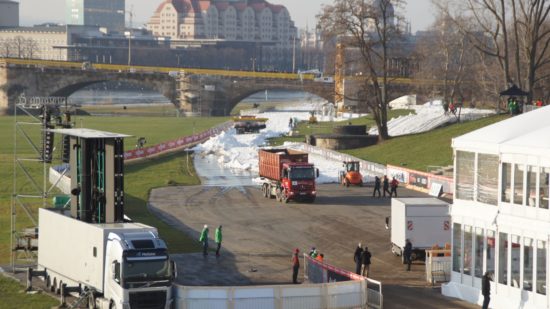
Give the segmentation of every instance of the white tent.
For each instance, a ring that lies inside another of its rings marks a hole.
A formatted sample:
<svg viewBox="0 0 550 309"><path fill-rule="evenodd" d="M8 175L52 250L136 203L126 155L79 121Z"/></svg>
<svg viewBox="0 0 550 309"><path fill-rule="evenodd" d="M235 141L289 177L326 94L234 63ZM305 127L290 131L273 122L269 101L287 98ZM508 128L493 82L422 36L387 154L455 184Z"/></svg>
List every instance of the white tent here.
<svg viewBox="0 0 550 309"><path fill-rule="evenodd" d="M550 154L550 141L548 137L550 133L550 106L546 106L514 117L471 132L453 139L452 145L455 149L492 154L497 154L502 152L531 154L535 148Z"/></svg>

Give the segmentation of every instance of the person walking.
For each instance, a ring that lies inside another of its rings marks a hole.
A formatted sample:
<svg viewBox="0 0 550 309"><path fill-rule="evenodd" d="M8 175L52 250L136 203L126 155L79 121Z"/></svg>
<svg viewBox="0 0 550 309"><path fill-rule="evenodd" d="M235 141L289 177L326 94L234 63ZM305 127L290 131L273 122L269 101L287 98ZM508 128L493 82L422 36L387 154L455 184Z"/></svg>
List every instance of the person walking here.
<svg viewBox="0 0 550 309"><path fill-rule="evenodd" d="M356 269L355 273L359 275L361 274L361 270L362 262L361 258L363 251L363 249L361 243L359 243L355 251L354 256L354 261L356 264Z"/></svg>
<svg viewBox="0 0 550 309"><path fill-rule="evenodd" d="M300 266L298 254L299 254L299 250L297 247L294 251L291 261L293 269L292 280L293 280L293 284L298 284L298 283L297 279Z"/></svg>
<svg viewBox="0 0 550 309"><path fill-rule="evenodd" d="M489 308L490 296L490 287L491 275L492 275L490 271L488 271L483 275L482 280L482 294L484 298L483 302L482 309L487 309Z"/></svg>
<svg viewBox="0 0 550 309"><path fill-rule="evenodd" d="M394 177L393 176L391 183L391 187L390 198L392 195L396 195L394 196L397 197L397 188L399 183L397 179Z"/></svg>
<svg viewBox="0 0 550 309"><path fill-rule="evenodd" d="M412 259L412 244L410 240L408 239L407 238L403 253L404 260L407 265L407 271L410 271L411 267Z"/></svg>
<svg viewBox="0 0 550 309"><path fill-rule="evenodd" d="M222 241L222 225L218 225L220 226L215 230L215 241L217 245L216 253L216 257L218 257L220 256L220 252Z"/></svg>
<svg viewBox="0 0 550 309"><path fill-rule="evenodd" d="M384 175L383 182L383 197L387 196L386 195L387 192L390 196L391 198L391 194L389 190L389 180L386 175Z"/></svg>
<svg viewBox="0 0 550 309"><path fill-rule="evenodd" d="M375 180L374 189L372 196L375 197L375 193L378 192L378 197L381 197L380 186L381 188L381 181L379 177L377 176L375 176Z"/></svg>
<svg viewBox="0 0 550 309"><path fill-rule="evenodd" d="M370 270L371 258L371 254L366 245L363 251L361 259L362 259L362 270L361 275L367 278Z"/></svg>
<svg viewBox="0 0 550 309"><path fill-rule="evenodd" d="M208 241L209 235L208 237L209 231L208 226L209 225L205 224L202 231L200 236L199 241L203 243L203 256L205 257L209 254L207 253L208 247Z"/></svg>

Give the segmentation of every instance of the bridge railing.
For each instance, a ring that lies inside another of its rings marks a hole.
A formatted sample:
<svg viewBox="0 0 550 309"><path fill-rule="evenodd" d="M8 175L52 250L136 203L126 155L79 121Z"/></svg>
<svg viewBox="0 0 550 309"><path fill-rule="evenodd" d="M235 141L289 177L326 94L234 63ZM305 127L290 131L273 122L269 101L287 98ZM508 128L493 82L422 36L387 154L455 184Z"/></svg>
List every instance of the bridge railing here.
<svg viewBox="0 0 550 309"><path fill-rule="evenodd" d="M250 78L279 79L304 80L313 81L314 77L313 74L279 73L273 72L259 72L247 71L225 70L190 68L161 67L151 66L137 66L119 65L96 63L91 63L91 65L86 66L85 70L98 70L118 72L145 73L164 73L168 74L175 71L187 74L210 75L231 77ZM0 63L4 63L13 65L30 66L41 68L59 68L83 70L83 62L56 61L50 60L23 59L16 58L0 58Z"/></svg>

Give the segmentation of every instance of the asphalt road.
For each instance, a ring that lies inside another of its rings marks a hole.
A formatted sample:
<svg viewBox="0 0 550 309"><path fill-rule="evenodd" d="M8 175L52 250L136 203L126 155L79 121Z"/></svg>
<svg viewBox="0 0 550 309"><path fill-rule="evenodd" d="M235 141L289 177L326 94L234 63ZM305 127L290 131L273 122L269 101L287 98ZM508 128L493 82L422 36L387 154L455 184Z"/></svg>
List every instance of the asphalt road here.
<svg viewBox="0 0 550 309"><path fill-rule="evenodd" d="M152 191L150 199L150 209L164 220L197 240L204 223L210 226L210 248L215 245L213 240L215 227L221 224L224 232L221 258L216 258L212 251L206 259L200 254L177 254L173 256L178 264L178 283L185 285L241 285L288 284L292 281L290 259L293 248L299 248L303 252L314 246L325 255L326 262L351 271L354 269L353 254L358 242L368 245L372 255L370 277L383 283L384 308L479 308L469 303L441 296L439 287L433 287L424 280L424 263L414 262L411 273L406 271L399 257L393 256L390 250L390 233L385 228L385 217L390 215L390 198L371 198L372 188L358 187L343 188L335 184L318 186L318 197L314 204L282 203L262 197L259 187L219 187L207 186L159 188ZM399 187L399 197L416 197L427 195Z"/></svg>

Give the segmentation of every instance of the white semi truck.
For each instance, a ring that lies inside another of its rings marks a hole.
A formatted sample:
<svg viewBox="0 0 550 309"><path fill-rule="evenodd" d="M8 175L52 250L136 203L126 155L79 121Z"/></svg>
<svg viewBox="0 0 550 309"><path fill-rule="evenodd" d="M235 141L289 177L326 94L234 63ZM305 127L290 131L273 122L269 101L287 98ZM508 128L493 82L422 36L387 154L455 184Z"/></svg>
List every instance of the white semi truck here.
<svg viewBox="0 0 550 309"><path fill-rule="evenodd" d="M394 254L403 258L403 253L407 238L411 241L412 247L412 259L421 260L425 258L425 250L431 248L436 245L442 248L447 244L451 242L451 220L449 204L436 198L392 198L391 207L391 217L386 219L386 227L391 229L391 249Z"/></svg>
<svg viewBox="0 0 550 309"><path fill-rule="evenodd" d="M159 238L156 228L138 223L113 223L97 224L84 222L70 217L67 211L52 209L39 209L39 238L38 269L45 271L46 285L55 291L59 291L62 284L73 287L80 287L81 292L88 291L88 308L133 308L153 308L166 309L171 307L172 297L172 282L175 277L175 264L170 260L165 242Z"/></svg>

